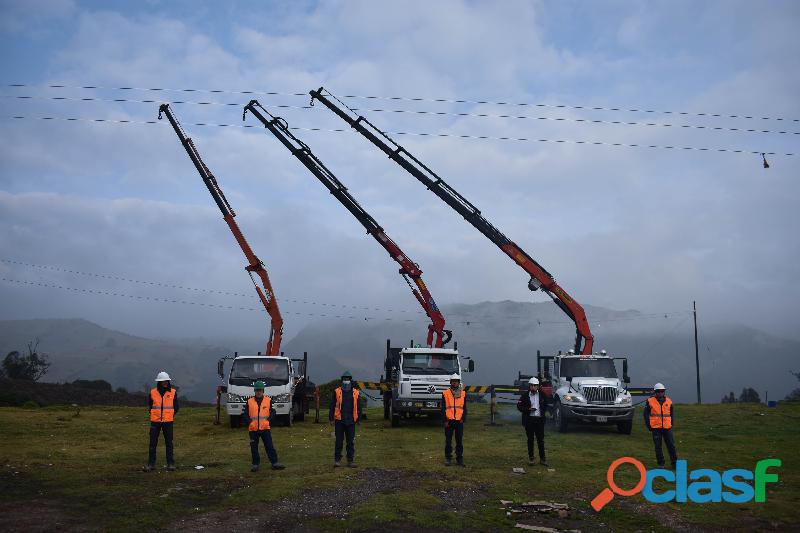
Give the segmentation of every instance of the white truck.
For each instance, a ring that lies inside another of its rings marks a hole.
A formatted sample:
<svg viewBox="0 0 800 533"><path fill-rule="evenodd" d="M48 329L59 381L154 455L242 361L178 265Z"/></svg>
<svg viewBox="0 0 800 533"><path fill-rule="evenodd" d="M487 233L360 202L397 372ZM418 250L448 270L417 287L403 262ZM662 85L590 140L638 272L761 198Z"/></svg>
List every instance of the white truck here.
<svg viewBox="0 0 800 533"><path fill-rule="evenodd" d="M307 380L307 354L301 359L293 359L282 356L265 356L260 354L253 356L243 356L235 355L225 384L222 388L225 406L230 422L231 428L239 427L246 418L246 404L248 399L254 395L253 383L262 380L265 384L265 394L271 398L278 420L287 426L291 426L295 420L302 421L308 412L310 400L315 386ZM224 358L218 362L218 375L224 379Z"/></svg>
<svg viewBox="0 0 800 533"><path fill-rule="evenodd" d="M384 419L390 419L392 427L399 427L402 418L408 419L424 415L439 417L443 391L449 387L450 376L454 374L461 376L463 372L474 372L474 360L467 358L468 364L466 369L462 368L457 345L452 349L424 347L392 348L387 340L387 350L385 362L385 377L381 377L381 385L385 384L387 389L384 393Z"/></svg>
<svg viewBox="0 0 800 533"><path fill-rule="evenodd" d="M559 353L554 356L537 356L537 369L542 377L542 363L544 363L543 385L546 391L551 385L553 403L551 408L554 423L560 432L566 432L570 423L605 424L615 424L619 432L625 434L631 434L634 412L631 395L627 388L629 382L627 357L612 357L604 353L588 355L578 355L571 352L565 354ZM614 361L622 360L623 375L620 380Z"/></svg>

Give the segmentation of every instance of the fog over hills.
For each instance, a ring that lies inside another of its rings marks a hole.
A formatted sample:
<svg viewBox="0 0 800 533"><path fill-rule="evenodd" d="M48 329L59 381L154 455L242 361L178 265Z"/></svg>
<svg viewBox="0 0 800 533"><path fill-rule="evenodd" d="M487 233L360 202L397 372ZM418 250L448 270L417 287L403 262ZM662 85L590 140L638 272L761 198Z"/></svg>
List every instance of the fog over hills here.
<svg viewBox="0 0 800 533"><path fill-rule="evenodd" d="M0 320L0 352L3 356L11 350L24 350L27 342L38 338L40 351L50 354L53 364L46 381L70 381L76 379L106 379L116 386L136 390L151 386L155 373L166 368L190 399L210 401L217 381L216 359L233 351L250 354L263 349L263 339L214 339L212 330L208 338L158 340L128 335L81 319ZM509 383L519 371L528 372L535 370L537 348L544 354L570 349L575 329L554 304L505 301L446 305L441 308L462 354L474 357L477 372L466 377L467 384ZM657 381L664 381L675 401L690 402L695 400L695 369L692 315L686 312L670 315L646 315L634 310L617 311L587 305L586 309L596 339L595 349L629 357L632 386L650 386ZM734 324L705 325L700 321L701 382L704 402L718 402L723 395L750 386L773 399L782 399L797 383L790 370L799 371L800 342L778 338L758 330ZM387 337L396 345L424 342L424 315L407 320L323 321L309 324L283 346L287 354L297 355L308 351L310 376L316 382L328 381L347 368L359 379L379 379Z"/></svg>

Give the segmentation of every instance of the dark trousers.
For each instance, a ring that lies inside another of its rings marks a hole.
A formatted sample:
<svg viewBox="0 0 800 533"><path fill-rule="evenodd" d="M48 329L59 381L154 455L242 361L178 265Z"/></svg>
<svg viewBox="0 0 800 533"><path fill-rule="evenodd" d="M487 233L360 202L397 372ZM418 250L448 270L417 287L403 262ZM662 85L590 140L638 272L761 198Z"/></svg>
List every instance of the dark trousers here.
<svg viewBox="0 0 800 533"><path fill-rule="evenodd" d="M534 459L534 438L536 441L539 457L542 462L546 460L544 441L544 417L531 418L526 419L524 426L526 431L528 455L530 459Z"/></svg>
<svg viewBox="0 0 800 533"><path fill-rule="evenodd" d="M249 431L250 441L250 445L253 465L260 465L259 444L259 440L263 441L267 456L271 464L274 464L278 462L277 452L273 444L271 434L271 430L261 430L257 431Z"/></svg>
<svg viewBox="0 0 800 533"><path fill-rule="evenodd" d="M461 462L463 458L463 433L464 427L462 422L459 422L450 420L445 430L445 457L449 460L452 456L452 439L454 434L456 443L455 450L457 462Z"/></svg>
<svg viewBox="0 0 800 533"><path fill-rule="evenodd" d="M663 466L665 461L662 449L662 439L666 444L672 465L674 466L677 460L677 454L674 442L673 434L671 429L653 429L652 434L655 450L657 462L659 466Z"/></svg>
<svg viewBox="0 0 800 533"><path fill-rule="evenodd" d="M166 460L169 465L174 464L173 447L173 422L151 422L150 431L149 453L148 464L155 465L156 461L156 451L159 438L159 434L163 431L166 450Z"/></svg>
<svg viewBox="0 0 800 533"><path fill-rule="evenodd" d="M342 457L342 450L344 438L346 435L346 446L347 462L353 462L354 458L354 441L356 430L356 424L346 424L340 421L335 421L335 451L334 458L336 462L340 461Z"/></svg>

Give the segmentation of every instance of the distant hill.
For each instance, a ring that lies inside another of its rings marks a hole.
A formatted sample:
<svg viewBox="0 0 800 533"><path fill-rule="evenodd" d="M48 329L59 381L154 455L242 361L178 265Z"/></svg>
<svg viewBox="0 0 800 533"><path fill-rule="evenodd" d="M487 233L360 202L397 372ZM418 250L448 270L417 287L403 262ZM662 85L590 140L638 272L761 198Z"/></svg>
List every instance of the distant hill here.
<svg viewBox="0 0 800 533"><path fill-rule="evenodd" d="M157 371L167 369L189 399L211 402L217 382L216 359L234 350L261 349L260 342L252 339L213 341L205 339L153 340L110 330L82 319L0 321L0 356L12 350L23 351L28 341L40 338L40 350L51 355L53 365L45 381L71 381L77 379L103 379L132 391L151 387ZM477 372L467 377L467 383L509 383L518 373L535 371L537 348L546 354L569 349L574 338L574 328L554 304L505 301L447 305L442 308L462 354L474 357ZM629 357L632 386L650 386L657 381L665 382L674 400L691 403L695 398L694 344L691 315L654 317L633 310L617 311L587 305L587 311L596 340L595 349ZM738 396L743 387L754 387L763 398L767 390L771 399L783 399L798 383L789 370L800 371L800 342L778 338L755 329L733 324L701 325L700 333L702 390L704 402L717 402L731 390ZM397 346L423 342L427 329L424 315L409 314L408 320L377 321L326 321L309 324L283 346L287 354L309 353L309 374L316 383L327 382L348 368L359 380L380 378L387 337Z"/></svg>

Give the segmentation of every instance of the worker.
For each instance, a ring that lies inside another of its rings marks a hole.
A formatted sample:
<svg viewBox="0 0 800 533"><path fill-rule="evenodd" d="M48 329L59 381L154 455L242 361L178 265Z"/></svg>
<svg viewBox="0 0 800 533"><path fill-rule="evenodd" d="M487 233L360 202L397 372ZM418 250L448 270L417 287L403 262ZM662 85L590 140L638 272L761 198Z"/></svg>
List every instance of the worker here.
<svg viewBox="0 0 800 533"><path fill-rule="evenodd" d="M654 444L657 463L659 467L663 467L665 463L662 448L662 440L665 441L670 458L672 468L675 469L677 456L672 429L674 422L674 407L670 398L666 396L665 386L661 383L655 383L654 388L654 395L649 398L645 405L644 412L644 418L647 429L651 431Z"/></svg>
<svg viewBox="0 0 800 533"><path fill-rule="evenodd" d="M157 444L160 433L163 432L166 451L167 470L172 471L176 470L173 449L173 427L174 417L179 409L178 399L176 389L172 387L170 377L167 372L162 371L155 377L156 387L151 390L148 398L150 417L150 435L148 463L143 469L146 473L155 470Z"/></svg>
<svg viewBox="0 0 800 533"><path fill-rule="evenodd" d="M341 467L342 449L344 439L346 435L347 467L356 467L354 460L355 456L354 443L356 431L356 425L360 424L361 414L361 406L359 402L359 390L353 386L352 374L348 371L344 371L341 377L341 385L332 392L329 411L329 423L334 426L335 434L334 467Z"/></svg>
<svg viewBox="0 0 800 533"><path fill-rule="evenodd" d="M541 465L547 467L544 440L545 413L547 408L547 398L541 389L539 381L536 377L530 377L528 384L528 390L522 393L517 403L517 409L522 413L522 425L524 426L527 438L527 445L529 465L535 465L534 450L534 438L538 449L539 461Z"/></svg>
<svg viewBox="0 0 800 533"><path fill-rule="evenodd" d="M265 383L257 380L254 384L254 397L249 398L247 402L247 412L250 422L248 427L252 460L251 472L257 472L260 466L259 441L263 441L265 449L273 470L280 470L286 468L278 460L278 456L271 437L270 421L275 412L271 407L271 398L264 394Z"/></svg>
<svg viewBox="0 0 800 533"><path fill-rule="evenodd" d="M445 465L449 467L452 463L452 439L455 435L456 446L455 449L457 466L465 466L463 459L463 430L467 414L466 393L462 390L460 377L457 373L450 376L450 387L442 392L442 406L441 411L444 422L445 436Z"/></svg>

